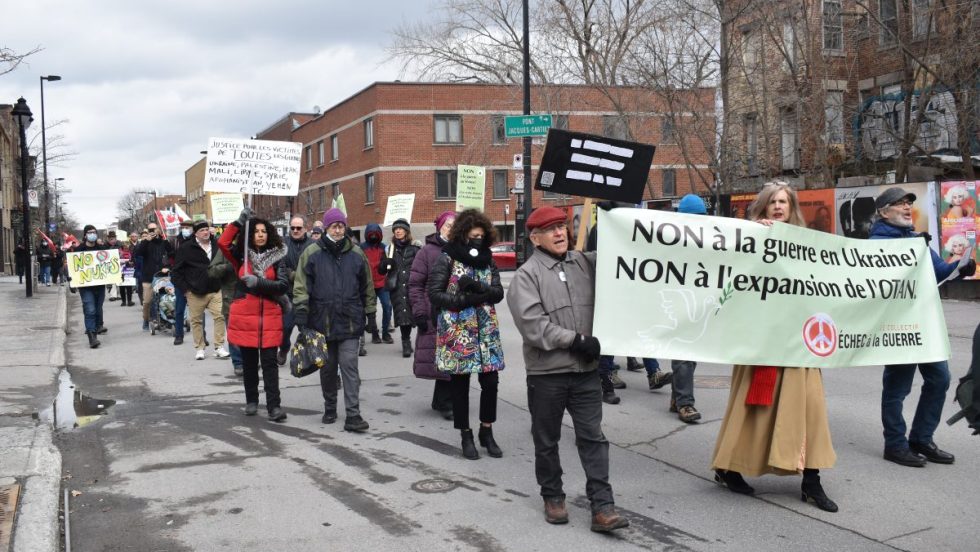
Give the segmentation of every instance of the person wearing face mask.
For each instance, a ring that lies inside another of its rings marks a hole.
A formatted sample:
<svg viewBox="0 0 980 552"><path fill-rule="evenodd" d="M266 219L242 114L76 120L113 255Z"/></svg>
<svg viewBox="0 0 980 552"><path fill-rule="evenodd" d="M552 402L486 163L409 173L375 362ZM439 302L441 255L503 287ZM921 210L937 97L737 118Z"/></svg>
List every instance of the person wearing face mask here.
<svg viewBox="0 0 980 552"><path fill-rule="evenodd" d="M347 237L348 222L346 216L340 209L332 208L323 215L323 225L326 231L320 239L303 251L298 262L294 286L294 318L296 326L301 330L308 327L324 335L328 346L327 363L319 370L324 407L322 423L331 424L337 421L337 375L339 370L342 379L346 414L344 431L365 432L370 427L360 413L358 359L359 339L364 333L366 320L371 319L376 311L376 300L370 265L363 251Z"/></svg>
<svg viewBox="0 0 980 552"><path fill-rule="evenodd" d="M392 304L389 291L385 287L385 274L379 271L382 265L387 259L385 251L388 246L382 240L383 235L381 226L376 223L366 225L365 232L365 240L361 245L370 265L375 294L382 307L382 330L380 336L377 326L376 313L371 320L367 320L368 330L372 336L372 343L377 344L383 343L392 344L393 340L390 334L390 327L392 316Z"/></svg>
<svg viewBox="0 0 980 552"><path fill-rule="evenodd" d="M953 464L955 459L954 455L940 449L932 439L940 420L944 403L950 380L950 374L947 361L929 363L890 365L884 366L881 406L881 415L885 444L883 456L886 460L908 467L924 467L927 461L939 464ZM871 227L869 239L893 239L921 238L925 236L914 231L912 208L916 196L898 187L892 187L881 193L875 200L877 219ZM924 380L911 430L906 435L906 425L902 410L905 397L910 393L917 367ZM959 261L946 263L933 249L928 248L937 282L942 282L956 270ZM972 276L976 269L975 261L971 261L960 270L960 276Z"/></svg>
<svg viewBox="0 0 980 552"><path fill-rule="evenodd" d="M435 364L436 338L433 311L428 297L427 288L432 268L441 255L455 221L456 215L455 211L444 211L434 221L436 232L426 237L424 245L413 260L408 289L414 324L417 328L413 373L418 378L435 380L431 404L431 408L437 411L447 420L453 419L452 396L452 389L449 375L436 369Z"/></svg>
<svg viewBox="0 0 980 552"><path fill-rule="evenodd" d="M102 285L79 287L78 292L82 301L83 307L85 330L91 348L97 348L101 344L96 335L108 333L103 323L103 307L106 294L106 286ZM75 252L94 251L108 249L105 245L98 244L98 234L94 225L86 225L83 230L83 241L72 250Z"/></svg>
<svg viewBox="0 0 980 552"><path fill-rule="evenodd" d="M407 358L411 357L414 351L411 344L411 331L414 321L408 295L408 286L411 268L414 259L421 246L412 240L410 223L404 219L397 219L392 226L393 238L386 257L379 267L379 271L386 276L386 288L390 292L395 324L400 328L402 347L402 357Z"/></svg>
<svg viewBox="0 0 980 552"><path fill-rule="evenodd" d="M187 316L187 290L174 279L173 282L175 291L174 336L174 345L181 345L183 341ZM194 241L194 222L188 219L181 221L178 233L173 242L173 247L176 261L176 255L184 244L189 243Z"/></svg>
<svg viewBox="0 0 980 552"><path fill-rule="evenodd" d="M157 223L150 223L147 227L146 238L142 239L134 250L134 256L141 257L141 280L142 290L143 322L142 328L145 333L150 331L149 323L153 298L152 280L155 274L170 265L170 261L174 253L173 245L164 238Z"/></svg>
<svg viewBox="0 0 980 552"><path fill-rule="evenodd" d="M427 290L434 317L433 323L436 333L436 369L450 375L454 427L460 431L462 452L465 459L476 460L479 455L469 423L469 392L471 374L477 374L481 389L479 415L479 442L491 457L500 458L503 453L493 437L492 424L496 421L498 374L505 366L495 305L501 301L504 295L498 270L493 261L490 247L495 242L496 234L493 225L484 214L474 209L468 209L457 216L442 251L431 270Z"/></svg>

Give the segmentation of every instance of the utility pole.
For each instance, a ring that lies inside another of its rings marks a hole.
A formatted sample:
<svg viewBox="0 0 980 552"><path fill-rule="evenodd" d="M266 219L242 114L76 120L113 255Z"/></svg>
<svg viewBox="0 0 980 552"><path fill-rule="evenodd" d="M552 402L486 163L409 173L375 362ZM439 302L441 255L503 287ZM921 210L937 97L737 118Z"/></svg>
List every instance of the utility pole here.
<svg viewBox="0 0 980 552"><path fill-rule="evenodd" d="M531 137L527 136L523 138L523 163L524 193L518 196L518 207L515 217L515 229L516 233L515 252L516 266L521 266L532 254L531 245L526 233L526 221L533 208L532 203L533 186L531 184ZM529 32L529 0L523 0L523 113L526 116L531 114L530 65Z"/></svg>

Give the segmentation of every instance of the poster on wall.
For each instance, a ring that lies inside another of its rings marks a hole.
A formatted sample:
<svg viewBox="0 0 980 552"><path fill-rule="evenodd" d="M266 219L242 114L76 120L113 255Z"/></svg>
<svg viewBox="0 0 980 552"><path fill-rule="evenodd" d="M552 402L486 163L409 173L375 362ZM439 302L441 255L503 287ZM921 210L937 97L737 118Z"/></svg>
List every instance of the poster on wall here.
<svg viewBox="0 0 980 552"><path fill-rule="evenodd" d="M950 181L941 183L940 188L940 199L941 249L940 253L947 262L957 261L968 255L975 259L976 234L978 227L978 220L976 212L977 196L977 181ZM975 276L966 279L976 279Z"/></svg>
<svg viewBox="0 0 980 552"><path fill-rule="evenodd" d="M835 228L837 234L853 238L868 239L875 212L875 197L895 184L888 185L855 187L851 188L838 188L834 190L837 218ZM903 189L917 196L913 206L913 219L915 232L926 232L934 236L939 235L935 183L931 182L905 183L898 185ZM938 252L939 248L938 240L932 240L930 246Z"/></svg>

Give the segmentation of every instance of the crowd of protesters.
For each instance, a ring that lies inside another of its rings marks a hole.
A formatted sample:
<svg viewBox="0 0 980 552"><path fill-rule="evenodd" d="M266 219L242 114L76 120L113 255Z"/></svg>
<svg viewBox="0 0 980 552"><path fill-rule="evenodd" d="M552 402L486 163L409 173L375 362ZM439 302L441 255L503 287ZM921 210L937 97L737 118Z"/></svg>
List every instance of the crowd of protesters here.
<svg viewBox="0 0 980 552"><path fill-rule="evenodd" d="M592 531L608 532L630 525L617 511L609 478L609 446L601 427L603 404L619 404L617 367L592 332L596 278L595 227L586 252L573 250L565 211L548 206L535 209L526 222L535 253L516 271L506 293L490 250L497 238L493 224L481 211L443 212L433 221L436 232L416 241L408 220L395 220L387 244L380 224L366 225L364 242L356 244L345 214L334 207L311 227L303 216L294 216L283 239L270 222L257 217L247 208L217 236L207 221L187 222L173 242L153 223L121 245L111 231L103 242L93 226L85 226L82 241L67 248L41 242L39 283L49 286L64 265L64 251L119 249L121 265L133 271L135 286L128 282L111 295L124 307L133 305L133 288L142 304L143 331L155 323L156 280L163 274L170 278L175 294L174 345L182 345L186 323L192 332L196 360L205 360L209 344L203 319L210 314L215 359L230 358L235 374L243 378L246 416L258 414L260 371L269 421L282 422L287 418L279 388L279 367L287 362L294 335L320 334L326 343L326 358L320 372L324 425L338 422L338 391L343 388L344 431L363 432L370 428L361 411L358 358L367 355L366 339L373 345L394 344L393 331L400 332L402 357L412 358L414 376L435 381L430 406L459 430L461 456L476 461L482 448L494 459L505 455L494 438L499 380L506 366L496 308L505 299L522 341L536 473L547 523L560 524L568 521L558 448L564 413L570 414L592 513ZM820 368L736 365L712 461L716 481L734 493L750 495L755 491L742 476L802 475L801 498L830 513L839 509L821 485L820 472L836 464ZM886 366L881 403L885 459L905 466L954 463L954 457L932 441L951 379L947 362ZM701 416L694 406L694 361L672 360L672 372L661 371L657 359L627 359L628 370L646 369L651 391L671 384L669 408L682 422L697 423ZM876 198L878 220L871 230L871 239L919 238L912 228L911 210L915 195L893 187ZM749 219L767 227L777 223L804 226L796 191L783 182L766 184L749 212ZM102 309L107 291L105 286L79 287L89 345L99 347L98 335L106 333ZM906 429L902 408L917 369L925 378L911 432ZM478 431L475 436L470 425L469 397L472 374L479 381ZM680 201L679 212L707 216L703 200L691 194ZM942 281L958 267L931 254L937 281ZM19 245L15 257L22 276L26 252ZM971 276L976 264L968 263L959 274ZM618 208L613 202L603 202L601 209ZM980 414L971 423L980 428Z"/></svg>

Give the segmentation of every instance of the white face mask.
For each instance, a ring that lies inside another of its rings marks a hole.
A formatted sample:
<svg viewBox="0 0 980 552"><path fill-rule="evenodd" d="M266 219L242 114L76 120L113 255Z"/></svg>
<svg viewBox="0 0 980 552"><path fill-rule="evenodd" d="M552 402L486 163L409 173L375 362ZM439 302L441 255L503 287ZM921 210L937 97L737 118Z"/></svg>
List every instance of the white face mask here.
<svg viewBox="0 0 980 552"><path fill-rule="evenodd" d="M87 241L92 242L96 242L98 237L96 233L90 233L86 234L86 236Z"/></svg>
<svg viewBox="0 0 980 552"><path fill-rule="evenodd" d="M189 238L192 234L192 230L188 229L181 229L181 236L185 238Z"/></svg>

